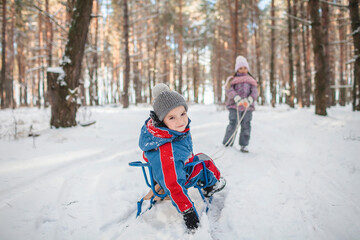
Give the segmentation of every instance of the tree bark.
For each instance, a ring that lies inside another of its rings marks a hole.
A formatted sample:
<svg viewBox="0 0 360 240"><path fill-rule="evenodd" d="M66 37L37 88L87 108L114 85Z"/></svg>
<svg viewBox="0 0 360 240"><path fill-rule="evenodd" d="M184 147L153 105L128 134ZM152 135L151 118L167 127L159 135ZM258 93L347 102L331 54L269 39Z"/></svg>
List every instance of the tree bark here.
<svg viewBox="0 0 360 240"><path fill-rule="evenodd" d="M342 7L340 10L339 8L338 20L338 24L339 28L338 29L339 33L340 49L339 68L340 74L339 78L340 77L339 81L341 86L347 85L346 84L346 83L344 75L345 57L345 53L346 27L344 17L344 10ZM345 106L346 102L346 90L345 86L340 88L339 97L339 105L344 106Z"/></svg>
<svg viewBox="0 0 360 240"><path fill-rule="evenodd" d="M15 24L14 25L15 17L15 2L16 1L12 0L10 2L10 18L8 32L8 38L7 42L9 42L8 50L7 71L7 80L8 78L7 85L8 99L9 107L14 108L16 107L16 102L14 96L14 87L13 89L14 81L14 63L15 57L14 44Z"/></svg>
<svg viewBox="0 0 360 240"><path fill-rule="evenodd" d="M128 108L129 106L129 97L128 93L130 80L130 66L129 45L129 23L128 8L128 4L127 0L123 0L123 4L124 24L124 30L123 28L124 34L124 40L125 68L124 74L123 89L122 98L123 104L123 108Z"/></svg>
<svg viewBox="0 0 360 240"><path fill-rule="evenodd" d="M354 44L354 56L355 60L354 67L353 93L353 111L358 110L356 111L360 111L360 95L359 97L360 91L360 25L359 8L359 4L358 0L349 0L349 6L351 22L353 40Z"/></svg>
<svg viewBox="0 0 360 240"><path fill-rule="evenodd" d="M194 43L193 48L193 84L194 98L194 102L196 103L200 102L198 101L199 91L199 84L198 71L199 73L198 64L198 60L199 56L198 51Z"/></svg>
<svg viewBox="0 0 360 240"><path fill-rule="evenodd" d="M99 26L99 21L98 16L95 20L95 35L94 46L95 50L93 54L93 75L94 73L92 97L95 104L97 107L99 104L99 92L98 73L99 59L98 54L98 50ZM99 1L97 0L95 1L96 7L95 5L96 13L97 15L99 12Z"/></svg>
<svg viewBox="0 0 360 240"><path fill-rule="evenodd" d="M3 108L7 107L6 100L6 95L4 91L5 88L6 90L5 83L7 82L6 75L6 48L7 50L6 43L6 27L7 19L6 10L7 6L6 2L8 1L3 1L2 8L2 33L2 59L1 78L0 86L1 104L1 108Z"/></svg>
<svg viewBox="0 0 360 240"><path fill-rule="evenodd" d="M271 103L272 107L275 107L276 101L276 92L275 73L275 51L276 53L275 44L275 29L276 25L275 20L275 0L272 0L271 3L271 50L270 69L270 85L271 99Z"/></svg>
<svg viewBox="0 0 360 240"><path fill-rule="evenodd" d="M322 2L321 3L321 30L323 33L323 40L325 55L325 77L324 75L326 82L326 90L327 106L331 106L332 104L331 102L332 98L330 86L330 83L333 82L330 78L331 77L330 72L330 55L329 34L329 25L330 27L329 18L329 8L328 3Z"/></svg>
<svg viewBox="0 0 360 240"><path fill-rule="evenodd" d="M255 27L254 32L255 44L256 50L255 55L256 53L256 61L257 71L259 86L259 96L261 100L260 104L263 105L264 105L265 101L265 97L261 72L261 48L260 43L261 37L260 32L261 34L261 23L259 9L257 5L255 6L256 10L255 15L256 19L254 22L254 24L257 20L257 27Z"/></svg>
<svg viewBox="0 0 360 240"><path fill-rule="evenodd" d="M41 89L42 91L41 86L44 86L44 78L42 77L44 69L42 55L43 57L43 51L42 53L43 45L43 39L42 22L43 22L41 13L39 13L38 16L38 60L37 81L37 97L36 104L39 109L41 106L41 96L42 98Z"/></svg>
<svg viewBox="0 0 360 240"><path fill-rule="evenodd" d="M310 11L312 23L312 31L311 29L312 34L314 57L314 63L316 72L315 77L315 114L325 116L327 115L326 109L327 105L326 96L326 83L325 52L323 41L323 34L320 20L319 11L320 5L318 0L309 0L310 7Z"/></svg>
<svg viewBox="0 0 360 240"><path fill-rule="evenodd" d="M288 56L289 72L289 79L290 95L288 99L288 103L290 107L294 108L295 86L294 83L294 79L293 72L294 74L293 65L293 53L292 48L293 43L292 36L292 20L290 16L292 15L291 6L291 0L287 0L288 6L288 52L289 58Z"/></svg>
<svg viewBox="0 0 360 240"><path fill-rule="evenodd" d="M27 105L27 101L25 97L25 84L26 86L25 77L25 61L24 48L25 50L24 42L24 38L23 34L16 34L17 52L16 56L18 72L19 92L19 105L21 106L25 106ZM19 2L15 2L16 6L15 7L15 13L16 25L17 29L21 32L25 32L24 25L24 21L22 15L22 6Z"/></svg>
<svg viewBox="0 0 360 240"><path fill-rule="evenodd" d="M65 50L61 65L64 74L63 76L56 73L48 72L48 90L50 94L51 112L51 118L50 125L56 127L69 127L76 126L76 113L78 108L77 97L79 93L79 84L82 62L89 24L90 23L93 0L77 0L75 7L69 32L68 41Z"/></svg>
<svg viewBox="0 0 360 240"><path fill-rule="evenodd" d="M232 47L232 66L235 66L235 61L238 54L238 48L239 50L238 43L238 12L239 0L235 0L235 5L233 9L232 5L232 1L230 0L227 1L228 4L230 20L231 31Z"/></svg>
<svg viewBox="0 0 360 240"><path fill-rule="evenodd" d="M183 57L183 27L182 8L182 0L179 0L179 40L178 38L179 44L178 48L179 54L179 76L178 91L181 95L182 94L183 78L182 80L183 68L183 63L182 65Z"/></svg>
<svg viewBox="0 0 360 240"><path fill-rule="evenodd" d="M51 67L52 65L52 60L53 36L53 31L52 24L50 20L49 4L49 0L45 0L45 7L46 11L49 15L46 18L46 25L45 23L46 29L46 36L47 54L47 63L48 67Z"/></svg>
<svg viewBox="0 0 360 240"><path fill-rule="evenodd" d="M217 68L216 75L216 103L221 103L222 101L222 77L223 75L222 66L221 62L223 57L222 54L222 50L221 43L218 39L222 34L222 28L219 23L218 28L218 37L215 41L217 46L215 50L216 58L216 70Z"/></svg>
<svg viewBox="0 0 360 240"><path fill-rule="evenodd" d="M299 108L303 108L303 85L301 69L301 52L300 47L299 26L299 22L295 20L294 25L294 40L295 60L296 79L296 83L297 87L296 89L297 103ZM299 4L298 0L294 0L293 13L294 16L297 17L299 16L298 11L298 6Z"/></svg>
<svg viewBox="0 0 360 240"><path fill-rule="evenodd" d="M306 107L310 107L310 98L312 90L311 89L311 74L310 63L311 65L310 56L311 52L310 45L310 31L308 25L303 24L302 29L303 47L304 63L305 83L304 100L304 104ZM305 11L303 8L304 3L302 0L301 4L302 12L302 18L307 20L310 14L309 11L309 5L307 5L307 10L305 15Z"/></svg>

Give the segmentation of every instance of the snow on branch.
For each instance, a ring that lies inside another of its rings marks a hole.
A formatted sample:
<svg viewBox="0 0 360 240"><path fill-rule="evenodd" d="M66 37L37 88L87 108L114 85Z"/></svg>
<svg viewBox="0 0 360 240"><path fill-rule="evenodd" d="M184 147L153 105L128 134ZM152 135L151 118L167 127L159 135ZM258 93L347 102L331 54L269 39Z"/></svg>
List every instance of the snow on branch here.
<svg viewBox="0 0 360 240"><path fill-rule="evenodd" d="M348 65L346 64L351 64L356 62L356 59L360 57L360 55L355 55L354 58L351 59L344 64Z"/></svg>
<svg viewBox="0 0 360 240"><path fill-rule="evenodd" d="M48 69L47 67L47 72L51 72L60 74L64 73L63 69L60 67L49 67Z"/></svg>
<svg viewBox="0 0 360 240"><path fill-rule="evenodd" d="M344 44L348 43L352 43L352 40L348 39L350 40L335 41L328 43L331 45Z"/></svg>
<svg viewBox="0 0 360 240"><path fill-rule="evenodd" d="M351 33L352 37L353 36L356 34L360 33L360 28L359 26L356 30Z"/></svg>
<svg viewBox="0 0 360 240"><path fill-rule="evenodd" d="M64 79L65 77L65 73L62 67L49 67L48 69L47 67L47 72L50 72L59 74L58 78L57 79L58 84L61 86L67 86L67 84Z"/></svg>

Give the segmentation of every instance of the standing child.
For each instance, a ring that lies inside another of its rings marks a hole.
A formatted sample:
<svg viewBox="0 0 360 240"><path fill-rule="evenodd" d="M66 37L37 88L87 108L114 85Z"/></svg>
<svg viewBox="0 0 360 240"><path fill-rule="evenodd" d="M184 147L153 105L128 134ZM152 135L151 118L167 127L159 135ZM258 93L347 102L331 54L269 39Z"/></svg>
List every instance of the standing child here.
<svg viewBox="0 0 360 240"><path fill-rule="evenodd" d="M187 115L188 107L183 97L175 91L171 91L165 84L158 84L153 89L153 95L154 99L153 106L154 111L150 111L150 116L142 127L139 142L140 148L144 151L143 155L145 160L152 166L154 179L171 199L172 203L183 216L186 225L189 230L197 229L199 222L199 217L195 209L194 204L190 198L187 189L198 184L204 184L205 182L203 171L207 171L208 183L208 187L203 189L205 197L209 197L224 188L226 183L224 179L220 177L220 173L211 158L204 154L200 154L194 155L192 142L189 125L190 121ZM187 163L199 161L199 163L188 167ZM203 170L203 165L200 160L205 162L206 168Z"/></svg>
<svg viewBox="0 0 360 240"><path fill-rule="evenodd" d="M229 140L237 129L238 122L242 117L240 135L239 142L242 152L249 152L248 147L250 137L251 129L252 111L255 111L254 102L258 96L257 87L257 83L255 79L249 74L249 66L247 60L242 56L236 57L235 72L234 76L228 78L226 84L226 90L227 100L226 105L229 112L229 123L226 129L226 132L222 143L226 146L232 146L233 141ZM237 108L238 110L239 116L237 116Z"/></svg>

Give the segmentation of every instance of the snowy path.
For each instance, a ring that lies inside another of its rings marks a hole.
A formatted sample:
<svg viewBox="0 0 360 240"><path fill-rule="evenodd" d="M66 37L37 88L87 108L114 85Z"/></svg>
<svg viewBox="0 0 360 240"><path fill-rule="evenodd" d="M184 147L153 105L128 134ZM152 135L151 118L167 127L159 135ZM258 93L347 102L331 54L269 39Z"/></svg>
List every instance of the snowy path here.
<svg viewBox="0 0 360 240"><path fill-rule="evenodd" d="M315 239L347 239L356 240L360 234L360 163L357 158L360 154L360 114L351 112L349 108L330 108L328 117L314 116L313 109L291 110L285 107L276 108L260 107L254 114L252 124L253 128L249 154L240 153L238 145L228 149L216 162L227 182L226 190L215 195L209 214L201 214L201 228L193 235L186 234L182 218L169 201L162 202L136 220L136 203L147 191L140 168L130 168L127 162L141 160L141 152L137 146L139 130L150 108L132 108L125 110L118 108L92 108L92 114L97 123L91 127L54 130L42 128L41 136L35 139L35 147L32 138L24 138L14 141L0 138L0 239L8 240L15 239L115 239L222 239ZM221 143L227 122L227 111L216 111L215 106L190 106L191 126L195 152L203 152L211 155L221 148ZM34 109L23 114L30 122L38 117L47 126L48 111ZM203 209L203 203L195 189L190 194L198 209ZM10 111L0 111L0 122L9 127ZM24 125L32 123L24 120Z"/></svg>

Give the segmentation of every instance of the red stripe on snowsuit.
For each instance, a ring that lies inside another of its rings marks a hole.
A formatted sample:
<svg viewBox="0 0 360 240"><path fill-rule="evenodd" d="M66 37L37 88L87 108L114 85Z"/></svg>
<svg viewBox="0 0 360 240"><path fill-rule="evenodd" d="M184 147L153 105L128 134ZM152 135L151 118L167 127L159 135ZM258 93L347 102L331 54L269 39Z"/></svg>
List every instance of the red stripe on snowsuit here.
<svg viewBox="0 0 360 240"><path fill-rule="evenodd" d="M153 136L163 138L171 138L172 136L168 131L160 129L154 126L153 127L152 120L151 118L147 123L146 126L148 130Z"/></svg>
<svg viewBox="0 0 360 240"><path fill-rule="evenodd" d="M218 181L220 178L220 173L216 166L215 165L212 160L204 160L205 166L215 177ZM204 164L200 163L196 165L195 165L193 170L191 174L186 183L187 185L194 177L198 177L197 176L203 169L203 165ZM204 169L205 172L207 170L205 169Z"/></svg>
<svg viewBox="0 0 360 240"><path fill-rule="evenodd" d="M168 190L173 201L177 206L181 213L192 207L192 203L184 192L182 187L177 181L177 177L174 159L172 147L172 144L169 142L159 147L160 152L160 156L161 168L163 173L165 185Z"/></svg>
<svg viewBox="0 0 360 240"><path fill-rule="evenodd" d="M145 152L143 152L143 159L147 162L149 162L146 156L145 157Z"/></svg>

